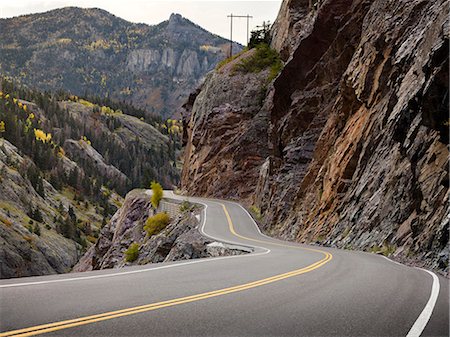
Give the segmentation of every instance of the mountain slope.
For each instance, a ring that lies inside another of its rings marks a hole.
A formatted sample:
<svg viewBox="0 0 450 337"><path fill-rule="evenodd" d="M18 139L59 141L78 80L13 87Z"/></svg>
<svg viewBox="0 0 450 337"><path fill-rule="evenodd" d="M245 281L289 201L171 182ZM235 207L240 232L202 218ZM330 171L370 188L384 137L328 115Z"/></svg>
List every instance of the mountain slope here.
<svg viewBox="0 0 450 337"><path fill-rule="evenodd" d="M284 68L269 88L259 109L248 125L258 122L257 116L267 115L266 121L258 129L266 135L254 138L252 142L239 142L249 129L238 130L241 119L230 120L228 128L236 133L231 139L225 134L214 142L215 152L238 146L240 157L231 162L228 158L204 155L211 149L211 142L198 142L195 136L213 132L214 119L201 119L219 106L203 107L199 100L206 91L209 96L224 95L218 83L231 81L226 72L206 82L196 100L186 107L186 172L192 172L201 167L231 167L237 174L248 173L233 188L225 193L218 187L227 182L228 176L213 170L199 170L194 174L183 174L182 185L188 192L201 195L239 198L251 204L266 231L281 238L377 252L436 268L448 273L449 184L448 179L448 52L449 26L446 11L449 1L430 2L421 0L396 2L352 0L324 1L310 7L310 2L285 0L272 31L272 45L286 62ZM255 161L257 166L246 172L242 163L257 147L259 153L269 152L266 158ZM250 99L243 98L239 105L253 104ZM233 104L229 110L241 108Z"/></svg>
<svg viewBox="0 0 450 337"><path fill-rule="evenodd" d="M0 20L0 72L19 80L24 84L44 90L54 91L63 89L77 95L88 93L92 95L108 96L115 99L124 100L147 110L168 116L172 115L190 91L194 89L206 73L225 57L227 45L226 40L210 33L177 14L172 14L169 20L153 26L128 22L100 9L83 9L72 6L47 12Z"/></svg>
<svg viewBox="0 0 450 337"><path fill-rule="evenodd" d="M53 95L19 87L4 79L0 87L0 243L1 278L67 272L97 238L101 227L107 223L110 217L123 201L116 192L124 194L133 186L147 187L154 178L166 186L172 186L179 180L176 164L178 138L176 121L162 123L159 118L149 119L150 125L144 119L125 114L141 112L125 104L111 102L115 109L62 93Z"/></svg>

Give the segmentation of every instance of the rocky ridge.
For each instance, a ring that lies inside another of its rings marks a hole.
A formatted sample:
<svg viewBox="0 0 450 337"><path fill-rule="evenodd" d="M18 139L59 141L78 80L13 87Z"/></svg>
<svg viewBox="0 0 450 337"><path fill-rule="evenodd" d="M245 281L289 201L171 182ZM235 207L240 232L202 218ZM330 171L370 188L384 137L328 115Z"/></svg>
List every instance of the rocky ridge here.
<svg viewBox="0 0 450 337"><path fill-rule="evenodd" d="M272 45L286 62L284 68L268 89L262 103L255 104L251 99L244 98L240 104L252 106L256 111L254 115L265 113L268 118L257 129L263 135L248 143L238 141L248 130L240 130L241 119L231 120L227 128L236 131L231 140L223 133L215 141L199 143L193 135L214 133L214 117L209 121L200 119L219 107L220 103L205 107L200 104L202 95L207 92L209 97L228 95L223 85L233 86L233 78L218 72L207 80L196 100L185 106L189 129L185 132L187 172L194 167L225 167L231 164L225 154L233 147L241 149L235 162L244 161L256 145L260 154L269 154L224 193L222 187L230 177L212 169L201 172L198 176L183 174L182 184L189 193L241 199L261 211L261 227L268 233L285 239L376 252L448 273L449 230L448 127L448 56L449 26L447 14L449 2L444 0L431 2L420 0L395 2L354 0L320 1L311 6L309 1L295 1L285 0L272 30ZM225 156L207 156L212 147L216 153L224 150ZM207 186L206 181L214 181L213 186Z"/></svg>
<svg viewBox="0 0 450 337"><path fill-rule="evenodd" d="M172 14L168 20L154 26L132 23L117 17L103 10L94 8L88 9L73 7L67 7L42 13L27 15L0 20L0 72L5 76L10 76L28 86L53 91L63 89L77 95L90 94L110 97L120 101L124 100L151 112L170 117L182 103L187 96L200 82L208 71L214 68L218 61L226 57L228 45L227 40L206 31L178 14ZM234 50L239 51L241 46L235 45Z"/></svg>
<svg viewBox="0 0 450 337"><path fill-rule="evenodd" d="M201 235L198 229L200 209L180 211L181 202L164 198L162 202L165 207L171 207L177 215L172 216L171 222L159 233L149 237L144 229L145 221L151 216L155 214L150 202L150 196L146 190L133 190L127 194L124 204L116 213L108 224L101 230L98 241L92 246L80 260L72 271L76 272L112 268L120 268L126 266L200 258L242 254L248 252L222 244ZM125 251L133 244L139 244L138 257L133 261L127 262L125 258Z"/></svg>

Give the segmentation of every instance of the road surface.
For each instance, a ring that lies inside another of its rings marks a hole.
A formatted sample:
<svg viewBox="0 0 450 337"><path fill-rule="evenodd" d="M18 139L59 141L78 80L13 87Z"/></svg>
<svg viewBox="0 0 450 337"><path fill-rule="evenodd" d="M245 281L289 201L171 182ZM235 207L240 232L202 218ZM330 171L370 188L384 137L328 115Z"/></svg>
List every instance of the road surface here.
<svg viewBox="0 0 450 337"><path fill-rule="evenodd" d="M254 253L245 255L185 261L89 272L4 280L0 282L1 336L29 336L45 334L45 336L421 336L448 336L449 324L448 295L448 280L427 271L398 264L378 255L290 243L263 236L248 213L238 204L224 201L190 198L205 205L199 230L215 239L252 248Z"/></svg>

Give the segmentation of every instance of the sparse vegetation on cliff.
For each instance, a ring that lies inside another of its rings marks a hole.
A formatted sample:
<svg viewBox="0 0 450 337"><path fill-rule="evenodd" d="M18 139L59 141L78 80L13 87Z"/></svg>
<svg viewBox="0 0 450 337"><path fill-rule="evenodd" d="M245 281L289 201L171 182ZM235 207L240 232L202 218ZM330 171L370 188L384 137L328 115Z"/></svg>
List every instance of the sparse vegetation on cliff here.
<svg viewBox="0 0 450 337"><path fill-rule="evenodd" d="M151 203L154 208L157 209L163 196L163 190L161 185L157 182L153 181L151 184L152 194L151 199Z"/></svg>
<svg viewBox="0 0 450 337"><path fill-rule="evenodd" d="M256 46L256 52L249 57L242 60L234 66L234 71L239 71L245 73L257 73L268 68L270 68L269 82L282 70L283 64L279 56L278 52L273 49L266 43L262 43Z"/></svg>
<svg viewBox="0 0 450 337"><path fill-rule="evenodd" d="M170 220L169 215L166 213L158 213L153 216L148 218L144 227L144 229L147 233L149 237L153 235L157 234L169 224Z"/></svg>
<svg viewBox="0 0 450 337"><path fill-rule="evenodd" d="M129 247L125 252L125 258L126 262L132 262L136 260L138 258L139 254L139 249L140 245L137 243L132 243Z"/></svg>
<svg viewBox="0 0 450 337"><path fill-rule="evenodd" d="M237 58L247 51L249 50L246 48L245 48L240 52L235 54L229 57L224 59L217 64L216 69L217 70L219 70L224 66Z"/></svg>

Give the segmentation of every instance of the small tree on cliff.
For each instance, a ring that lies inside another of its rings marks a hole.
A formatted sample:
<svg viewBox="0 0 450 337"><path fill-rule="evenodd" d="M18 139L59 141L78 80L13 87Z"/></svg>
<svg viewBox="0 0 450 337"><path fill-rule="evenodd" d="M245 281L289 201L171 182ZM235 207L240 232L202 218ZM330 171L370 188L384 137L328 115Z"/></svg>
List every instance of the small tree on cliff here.
<svg viewBox="0 0 450 337"><path fill-rule="evenodd" d="M163 191L162 187L158 182L154 181L152 181L151 184L152 193L151 202L152 206L156 209L158 208L161 200L163 196Z"/></svg>

